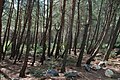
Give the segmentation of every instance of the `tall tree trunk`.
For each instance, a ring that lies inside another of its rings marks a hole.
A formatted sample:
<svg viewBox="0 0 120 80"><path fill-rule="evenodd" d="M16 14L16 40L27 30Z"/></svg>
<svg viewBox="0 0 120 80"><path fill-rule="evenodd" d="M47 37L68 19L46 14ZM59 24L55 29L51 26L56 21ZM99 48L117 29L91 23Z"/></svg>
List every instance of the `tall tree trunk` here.
<svg viewBox="0 0 120 80"><path fill-rule="evenodd" d="M60 49L61 47L60 48L61 40L62 30L64 26L65 16L65 12L66 4L66 0L64 0L63 4L64 5L60 7L62 7L62 12L60 25L60 29L58 35L57 48L56 46L55 58L57 58L59 54Z"/></svg>
<svg viewBox="0 0 120 80"><path fill-rule="evenodd" d="M26 38L25 36L25 40L24 40L22 45L21 46L20 53L18 57L18 60L19 62L23 53L24 48L25 46ZM14 63L15 63L15 62L14 61Z"/></svg>
<svg viewBox="0 0 120 80"><path fill-rule="evenodd" d="M13 34L12 43L11 54L11 58L15 58L14 57L16 54L16 43L17 33L17 29L18 25L17 27L19 15L19 8L20 0L18 0L17 9L17 13L15 21L15 26Z"/></svg>
<svg viewBox="0 0 120 80"><path fill-rule="evenodd" d="M81 66L83 56L85 47L87 35L89 25L87 24L86 23L84 30L83 38L81 46L79 55L76 66L79 67Z"/></svg>
<svg viewBox="0 0 120 80"><path fill-rule="evenodd" d="M18 30L17 35L18 35L17 38L16 51L17 54L16 55L14 62L14 64L16 64L16 60L17 60L20 53L19 52L20 48L18 46L19 41L21 37L20 35L21 33L22 21L22 10L23 0L21 0L20 6L19 19L18 28L17 32Z"/></svg>
<svg viewBox="0 0 120 80"><path fill-rule="evenodd" d="M91 37L92 33L91 31L92 25L92 1L90 0L88 0L88 4L89 12L89 17L88 21L89 27L87 39L86 44L86 49L90 48L89 47L89 41Z"/></svg>
<svg viewBox="0 0 120 80"><path fill-rule="evenodd" d="M56 32L57 30L55 37L53 47L50 54L52 57L55 49L55 46L56 44L59 31L59 30L56 29ZM54 27L56 28L56 26Z"/></svg>
<svg viewBox="0 0 120 80"><path fill-rule="evenodd" d="M109 44L108 49L104 57L104 60L108 60L109 58L109 56L111 52L115 41L118 33L120 30L120 16L119 18L114 32L111 33L113 33L112 38L110 42L110 46Z"/></svg>
<svg viewBox="0 0 120 80"><path fill-rule="evenodd" d="M25 71L27 67L28 58L30 49L30 33L31 23L32 15L31 17L32 11L32 9L34 4L34 0L33 1L31 0L29 1L28 2L28 28L26 38L27 36L27 47L25 56L24 63L21 70L20 71L19 77L20 76L21 77L25 77Z"/></svg>
<svg viewBox="0 0 120 80"><path fill-rule="evenodd" d="M37 47L38 40L38 36L39 24L39 3L40 5L39 0L37 2L37 10L36 14L37 20L37 27L35 39L35 46L33 58L32 66L34 66L35 60L36 51Z"/></svg>
<svg viewBox="0 0 120 80"><path fill-rule="evenodd" d="M99 12L97 22L95 29L95 31L92 38L91 42L88 49L87 50L87 54L91 54L93 51L91 50L95 50L91 48L93 48L94 40L98 40L96 39L98 36L99 31L101 16L100 18L102 8L103 2L103 0L101 2L101 3Z"/></svg>
<svg viewBox="0 0 120 80"><path fill-rule="evenodd" d="M88 29L91 27L92 21L92 1L90 0L88 0L89 6L89 16L88 23L89 24L85 25L84 35L83 33L83 39L80 50L81 50L79 55L78 60L76 65L77 67L81 67L82 60L84 52L86 42L87 36L87 35L90 36L86 33L88 33ZM88 40L89 42L89 38L88 36Z"/></svg>
<svg viewBox="0 0 120 80"><path fill-rule="evenodd" d="M111 31L110 31L111 33L110 33L109 41L108 41L107 49L110 44L110 43L112 39L113 33L115 30L116 27L115 26L116 26L116 16L118 15L115 13L115 16L112 24ZM118 36L115 36L118 37ZM118 34L117 35L118 35ZM114 47L114 46L113 47Z"/></svg>
<svg viewBox="0 0 120 80"><path fill-rule="evenodd" d="M3 58L2 59L4 60L6 53L8 45L8 43L10 32L11 21L12 17L13 9L14 6L12 5L14 4L13 0L12 1L10 5L10 9L8 18L6 28L4 35L2 47L3 53ZM5 46L5 51L4 49ZM6 43L6 44L5 45L5 43Z"/></svg>
<svg viewBox="0 0 120 80"><path fill-rule="evenodd" d="M68 40L70 40L69 43L69 55L71 53L72 43L72 33L74 32L72 32L74 20L75 8L76 4L76 0L72 0L71 12L70 23L69 33L70 37L69 35Z"/></svg>
<svg viewBox="0 0 120 80"><path fill-rule="evenodd" d="M72 27L73 27L74 13L75 13L75 5L76 5L76 0L72 0L72 5L71 6L70 26L69 26L69 32L68 32L69 33L67 37L67 45L66 44L65 51L64 51L63 55L62 55L64 58L63 58L63 64L61 68L61 72L65 72L66 60L67 60L67 54L69 50L69 53L71 53L71 47L72 47ZM57 51L57 49L56 50ZM70 49L68 50L68 49ZM61 31L61 30L60 31ZM59 37L58 37L59 38ZM55 57L56 57L56 56Z"/></svg>
<svg viewBox="0 0 120 80"><path fill-rule="evenodd" d="M42 56L41 56L40 61L43 66L43 63L45 59L46 48L47 48L47 45L46 45L46 35L47 35L48 27L49 27L49 16L48 16L48 9L50 8L47 6L47 12L46 13L47 13L47 18L46 18L46 25L44 25L44 28L45 28L43 32L42 46L43 46L43 53L42 53ZM48 2L47 5L48 5ZM44 3L45 4L45 3ZM45 5L44 5L45 6ZM45 17L45 16L44 17Z"/></svg>
<svg viewBox="0 0 120 80"><path fill-rule="evenodd" d="M2 44L1 40L2 28L2 14L3 4L3 0L0 0L0 60L1 62L2 54Z"/></svg>
<svg viewBox="0 0 120 80"><path fill-rule="evenodd" d="M89 12L89 21L88 19L89 29L87 39L86 47L87 49L89 45L89 41L92 34L91 30L92 24L92 0L88 0Z"/></svg>
<svg viewBox="0 0 120 80"><path fill-rule="evenodd" d="M26 26L28 21L28 12L27 12L28 8L26 7L26 10L25 10L24 23L23 23L23 29L22 30L16 45L16 53L18 53L15 59L14 64L16 63L17 58L18 58L18 61L20 59L21 56L21 53L19 54L19 50L20 50L20 48L23 41L23 45L25 44L25 41L26 41L26 36L25 39L23 39L24 36L23 36L25 32ZM21 3L22 6L22 3ZM20 14L21 15L21 14ZM22 51L21 51L22 52ZM18 57L19 57L19 58Z"/></svg>
<svg viewBox="0 0 120 80"><path fill-rule="evenodd" d="M76 53L77 43L80 30L80 0L78 2L77 9L78 7L78 13L77 17L78 15L77 22L77 29L76 27L77 32L75 33L74 46L74 54L77 55Z"/></svg>
<svg viewBox="0 0 120 80"><path fill-rule="evenodd" d="M18 30L17 35L19 35L15 38L17 38L16 49L16 56L14 62L15 65L16 63L17 58L18 60L19 53L20 47L19 49L19 44L20 42L19 41L21 37L20 35L21 29L21 25L22 13L22 8L20 8L19 14L20 12L19 17L19 22L17 32ZM21 0L20 7L22 6L23 2L23 0Z"/></svg>
<svg viewBox="0 0 120 80"><path fill-rule="evenodd" d="M98 52L106 36L108 32L109 28L110 25L114 15L112 14L113 10L112 12L113 4L110 4L112 5L108 7L108 14L104 14L107 15L106 18L104 25L103 31L102 31L98 41L95 45L94 50L91 57L86 61L86 64L90 64L90 63L94 58Z"/></svg>
<svg viewBox="0 0 120 80"><path fill-rule="evenodd" d="M65 68L67 60L68 50L70 54L71 53L72 41L72 30L74 17L75 10L76 0L72 0L71 13L71 18L70 23L69 32L67 33L69 33L67 37L68 41L67 39L67 43L64 54L63 63L61 68L61 72L65 72Z"/></svg>
<svg viewBox="0 0 120 80"><path fill-rule="evenodd" d="M52 22L52 14L53 4L53 0L50 0L50 12L49 16L50 20L49 31L49 37L48 50L48 57L52 56L50 55L51 47L51 34Z"/></svg>

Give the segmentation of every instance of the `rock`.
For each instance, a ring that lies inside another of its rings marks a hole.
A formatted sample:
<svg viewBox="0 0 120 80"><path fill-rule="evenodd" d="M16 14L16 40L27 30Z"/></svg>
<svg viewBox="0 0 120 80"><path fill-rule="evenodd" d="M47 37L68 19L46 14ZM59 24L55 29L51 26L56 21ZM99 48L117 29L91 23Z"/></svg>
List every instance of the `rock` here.
<svg viewBox="0 0 120 80"><path fill-rule="evenodd" d="M100 70L101 68L102 67L96 64L92 66L92 69L95 70Z"/></svg>
<svg viewBox="0 0 120 80"><path fill-rule="evenodd" d="M94 67L98 70L102 68L98 65L97 65Z"/></svg>
<svg viewBox="0 0 120 80"><path fill-rule="evenodd" d="M51 69L53 70L47 70L46 75L55 76L59 76L59 72L55 71L57 70Z"/></svg>
<svg viewBox="0 0 120 80"><path fill-rule="evenodd" d="M67 78L75 78L79 76L78 73L79 72L74 72L70 71L72 72L67 72L63 75Z"/></svg>
<svg viewBox="0 0 120 80"><path fill-rule="evenodd" d="M108 69L105 71L105 76L109 77L113 77L111 76L115 74L114 73L112 70Z"/></svg>
<svg viewBox="0 0 120 80"><path fill-rule="evenodd" d="M91 66L87 64L84 64L84 67L86 71L90 72L91 68Z"/></svg>

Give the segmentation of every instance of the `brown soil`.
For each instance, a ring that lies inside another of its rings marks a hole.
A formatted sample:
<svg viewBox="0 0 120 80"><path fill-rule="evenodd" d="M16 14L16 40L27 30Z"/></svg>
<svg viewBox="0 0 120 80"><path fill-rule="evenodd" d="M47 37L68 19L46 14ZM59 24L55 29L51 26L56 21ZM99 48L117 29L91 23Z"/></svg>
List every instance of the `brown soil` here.
<svg viewBox="0 0 120 80"><path fill-rule="evenodd" d="M19 77L19 73L23 63L23 61L17 62L18 63L14 65L13 62L13 60L9 60L8 58L1 62L0 65L0 80L10 80L14 78L16 78L16 80L67 80L63 75L63 73L60 73L60 77L47 77L50 79L45 79L37 78L31 75L29 72L30 69L36 69L45 70L49 69L49 68L51 65L49 61L45 61L44 65L40 65L39 61L39 57L36 61L35 64L35 66L31 66L31 63L32 59L30 56L29 59L28 66L26 72L26 76L25 78L21 78ZM74 80L116 80L118 79L113 79L106 77L104 73L105 73L105 69L97 70L98 71L92 70L89 72L84 69L84 67L75 67L75 64L77 60L77 57L73 55L70 55L72 56L68 58L68 62L66 68L66 72L72 70L74 70L78 72L79 73L79 77L76 79ZM108 68L113 70L116 73L120 73L120 57L116 58L113 58L109 59L110 63L106 66L106 70ZM61 66L61 60L58 60L54 62L53 60L53 64L57 64L54 68L59 71ZM87 59L90 56L86 55L85 54L83 61L83 65ZM96 64L99 63L100 60L94 60L96 61L92 62L92 64Z"/></svg>

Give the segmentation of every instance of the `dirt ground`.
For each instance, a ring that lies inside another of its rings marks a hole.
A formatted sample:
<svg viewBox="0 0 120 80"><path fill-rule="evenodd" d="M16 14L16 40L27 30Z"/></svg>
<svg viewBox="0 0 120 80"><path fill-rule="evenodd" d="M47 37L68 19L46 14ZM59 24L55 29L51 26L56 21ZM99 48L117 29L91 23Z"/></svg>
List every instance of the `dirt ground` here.
<svg viewBox="0 0 120 80"><path fill-rule="evenodd" d="M42 77L43 78L39 77L41 78L37 78L30 73L29 70L33 69L38 70L38 69L44 71L50 68L54 65L54 69L55 69L59 72L62 62L61 61L63 60L59 60L53 61L55 60L49 61L46 60L44 64L45 65L40 65L39 60L39 56L37 59L35 63L35 66L31 66L31 63L32 59L30 56L29 59L28 64L26 72L26 77L24 78L20 78L19 75L20 70L22 66L23 62L24 59L21 60L23 61L17 62L18 63L14 65L13 62L13 60L10 60L7 58L3 61L0 63L0 80L68 80L62 75L64 75L63 73L59 73L60 76L58 77L49 77L46 79ZM68 60L66 68L66 72L71 70L72 72L73 70L78 72L79 75L80 76L75 79L69 79L72 80L117 80L119 79L114 79L106 77L105 74L105 69L96 70L92 70L89 72L85 70L83 66L81 67L75 67L75 64L77 60L77 56L71 55L72 56L68 58ZM112 70L116 73L120 73L120 57L116 57L118 58L113 58L109 59L109 64L104 68L108 69L108 68ZM81 64L84 64L88 58L90 56L86 55L85 55L83 59L83 63ZM96 64L100 62L100 60L94 60L96 61L92 62L92 64Z"/></svg>

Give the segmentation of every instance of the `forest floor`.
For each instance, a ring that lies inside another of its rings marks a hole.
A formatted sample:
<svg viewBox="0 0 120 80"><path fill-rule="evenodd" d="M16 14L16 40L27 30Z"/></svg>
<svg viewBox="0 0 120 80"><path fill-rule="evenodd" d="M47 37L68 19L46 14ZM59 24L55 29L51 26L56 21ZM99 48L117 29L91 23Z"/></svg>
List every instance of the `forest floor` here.
<svg viewBox="0 0 120 80"><path fill-rule="evenodd" d="M17 62L17 64L13 64L13 60L10 60L7 58L3 61L0 63L0 80L119 80L119 78L113 79L114 78L110 78L106 76L105 77L105 73L106 69L111 69L114 73L119 74L118 76L120 77L120 56L118 56L115 58L110 58L107 65L103 68L98 70L94 70L86 71L83 65L84 65L86 61L90 56L88 55L84 55L83 61L82 63L82 67L75 67L77 60L78 56L76 56L72 54L68 57L67 61L66 70L66 72L72 71L76 71L78 74L77 78L73 79L66 79L66 76L65 78L64 73L60 73L60 71L62 63L62 59L54 60L56 59L49 59L45 61L44 65L41 65L39 61L39 57L36 58L36 61L34 66L31 66L32 58L30 55L29 59L28 64L26 72L26 77L24 78L20 78L19 75L20 70L22 67L23 61L24 59L20 60L22 61ZM49 69L53 69L59 72L59 77L55 77L47 76L47 78L43 77L42 73L48 70ZM103 56L101 55L97 57L94 59L96 60L91 63L92 64L94 65L97 64L102 60Z"/></svg>

